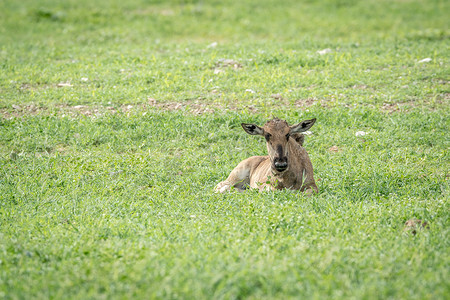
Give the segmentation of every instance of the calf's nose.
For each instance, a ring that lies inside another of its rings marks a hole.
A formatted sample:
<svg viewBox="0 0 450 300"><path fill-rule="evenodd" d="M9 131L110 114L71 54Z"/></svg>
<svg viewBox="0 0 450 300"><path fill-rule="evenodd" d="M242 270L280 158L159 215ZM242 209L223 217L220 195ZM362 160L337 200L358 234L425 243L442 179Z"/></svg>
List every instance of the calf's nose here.
<svg viewBox="0 0 450 300"><path fill-rule="evenodd" d="M279 159L281 160L276 160L274 163L275 169L280 172L281 172L287 169L288 166L287 159L281 159L283 160Z"/></svg>

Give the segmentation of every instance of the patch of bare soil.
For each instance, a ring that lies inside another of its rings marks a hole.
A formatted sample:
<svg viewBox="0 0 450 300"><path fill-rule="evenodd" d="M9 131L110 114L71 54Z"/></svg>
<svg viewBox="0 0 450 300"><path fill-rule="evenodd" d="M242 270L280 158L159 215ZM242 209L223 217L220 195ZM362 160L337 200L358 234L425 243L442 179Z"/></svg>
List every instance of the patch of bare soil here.
<svg viewBox="0 0 450 300"><path fill-rule="evenodd" d="M70 82L61 82L57 83L33 83L35 84L27 83L22 83L19 88L21 90L33 90L35 91L44 89L57 88L62 88L73 87L73 83L72 85Z"/></svg>
<svg viewBox="0 0 450 300"><path fill-rule="evenodd" d="M450 93L444 93L446 94L441 94L436 97L430 97L423 99L415 101L400 102L394 103L385 103L380 107L381 111L389 113L400 112L407 112L412 109L420 107L431 111L435 111L435 110L443 107L448 105L450 98Z"/></svg>
<svg viewBox="0 0 450 300"><path fill-rule="evenodd" d="M314 98L309 98L305 99L300 99L295 101L294 104L297 107L303 108L304 107L309 107L314 105L318 103L323 107L328 107L327 102L326 100L321 100Z"/></svg>
<svg viewBox="0 0 450 300"><path fill-rule="evenodd" d="M73 117L83 115L89 117L98 117L105 114L126 113L134 111L146 111L147 109L154 108L169 111L181 111L192 114L199 115L218 112L229 111L245 111L251 113L258 113L262 108L257 104L240 105L237 100L226 104L222 103L213 103L202 100L188 100L180 102L161 102L149 97L146 103L115 105L104 106L102 105L78 105L72 106L65 104L47 107L41 106L36 106L32 104L26 105L18 105L14 104L9 108L4 108L0 109L0 118L7 119L33 115L46 115L71 116ZM289 107L305 108L320 103L322 107L326 107L327 102L311 98L298 100L292 105L280 94L274 94L269 97L273 99L264 104L264 111L269 106L273 106L278 109L280 106ZM211 93L217 93L214 89Z"/></svg>
<svg viewBox="0 0 450 300"><path fill-rule="evenodd" d="M97 117L105 114L126 113L134 111L144 111L153 108L169 111L181 111L192 114L199 115L218 112L229 111L245 111L251 113L258 113L262 108L257 104L239 105L238 101L236 100L226 104L222 103L211 103L201 99L195 100L188 100L180 102L161 102L149 97L146 103L115 105L103 106L105 105L80 105L70 106L66 104L46 107L47 106L37 106L33 104L13 104L9 107L5 108L0 108L0 118L7 119L15 118L25 116L44 115L73 116L73 117L83 115L89 117ZM269 97L273 99L266 102L263 110L267 110L267 107L273 106L274 108L285 107L304 109L316 105L326 108L330 105L329 100L312 98L302 99L298 99L292 104L280 94L273 94ZM417 103L413 101L409 102L385 103L378 109L387 113L403 112L408 111L415 107L422 106L427 107L432 110L442 106L450 100L450 93L447 93L434 100L434 104L430 103ZM356 104L342 104L349 109L355 108ZM217 90L212 90L211 93L217 93ZM368 104L369 107L375 108L375 106Z"/></svg>
<svg viewBox="0 0 450 300"><path fill-rule="evenodd" d="M235 70L242 69L242 64L235 60L231 59L219 59L216 63L214 69L214 74L217 74L225 72L225 69L230 68Z"/></svg>
<svg viewBox="0 0 450 300"><path fill-rule="evenodd" d="M46 110L46 108L36 106L32 104L30 105L20 105L14 104L10 107L13 109L8 109L6 108L0 109L0 117L7 119L9 119L13 117L19 117L25 115L37 115Z"/></svg>
<svg viewBox="0 0 450 300"><path fill-rule="evenodd" d="M259 110L253 105L243 106L238 107L232 104L226 106L216 103L206 103L199 100L191 100L180 102L159 102L152 98L149 98L147 103L116 105L105 106L99 105L94 106L90 105L80 105L70 106L65 104L48 107L36 106L32 104L28 105L18 105L14 104L9 108L4 108L0 109L0 118L6 119L17 118L24 116L43 115L47 115L70 116L74 117L82 115L89 117L98 117L105 114L126 113L134 111L145 111L150 108L154 108L169 111L183 111L192 114L199 115L224 111L240 111L244 110L250 112L255 113Z"/></svg>
<svg viewBox="0 0 450 300"><path fill-rule="evenodd" d="M381 109L383 112L394 113L392 112L404 111L408 109L409 105L406 103L383 103L382 107L381 105Z"/></svg>
<svg viewBox="0 0 450 300"><path fill-rule="evenodd" d="M161 109L171 111L180 110L187 111L194 114L199 115L206 113L213 113L218 111L227 110L223 106L216 104L213 105L200 102L201 101L196 101L174 102L157 102L154 98L149 98L147 106ZM144 108L147 105L143 104Z"/></svg>
<svg viewBox="0 0 450 300"><path fill-rule="evenodd" d="M238 61L231 59L219 59L216 63L216 68L221 68L230 67L234 69L241 69L242 67L241 63L238 62Z"/></svg>

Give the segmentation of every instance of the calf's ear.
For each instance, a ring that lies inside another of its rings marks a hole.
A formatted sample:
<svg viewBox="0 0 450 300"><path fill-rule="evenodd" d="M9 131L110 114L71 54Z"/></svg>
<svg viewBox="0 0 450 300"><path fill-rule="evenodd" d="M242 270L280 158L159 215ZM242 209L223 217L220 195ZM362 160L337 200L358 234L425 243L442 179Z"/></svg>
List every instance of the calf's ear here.
<svg viewBox="0 0 450 300"><path fill-rule="evenodd" d="M250 124L242 123L241 125L246 132L251 135L263 135L263 131L264 132L262 128L254 124Z"/></svg>
<svg viewBox="0 0 450 300"><path fill-rule="evenodd" d="M312 119L303 121L296 125L291 126L290 129L290 133L297 133L306 131L310 129L314 124L316 120L316 118Z"/></svg>

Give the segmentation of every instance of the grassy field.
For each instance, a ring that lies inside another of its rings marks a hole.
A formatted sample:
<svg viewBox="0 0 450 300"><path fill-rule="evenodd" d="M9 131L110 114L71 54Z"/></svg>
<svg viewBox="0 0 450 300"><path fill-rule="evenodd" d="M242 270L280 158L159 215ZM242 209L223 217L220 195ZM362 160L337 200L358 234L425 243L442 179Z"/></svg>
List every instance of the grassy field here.
<svg viewBox="0 0 450 300"><path fill-rule="evenodd" d="M0 299L450 299L449 183L450 97L449 1L404 0L242 1L145 1L28 0L0 2ZM244 157L266 154L264 139L250 136L241 129L240 122L261 124L275 115L293 124L305 119L318 118L304 144L313 163L320 193L311 198L289 191L216 194L212 190ZM430 226L414 235L404 231L405 221L414 218L425 220Z"/></svg>

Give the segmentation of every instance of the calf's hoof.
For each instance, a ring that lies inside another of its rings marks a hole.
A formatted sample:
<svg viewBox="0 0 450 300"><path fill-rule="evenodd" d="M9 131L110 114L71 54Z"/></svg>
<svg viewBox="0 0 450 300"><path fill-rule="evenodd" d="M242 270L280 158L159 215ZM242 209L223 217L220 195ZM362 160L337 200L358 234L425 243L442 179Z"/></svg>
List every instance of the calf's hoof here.
<svg viewBox="0 0 450 300"><path fill-rule="evenodd" d="M214 189L216 193L224 193L228 191L230 191L231 187L229 183L225 182L221 182L214 188L216 189Z"/></svg>

